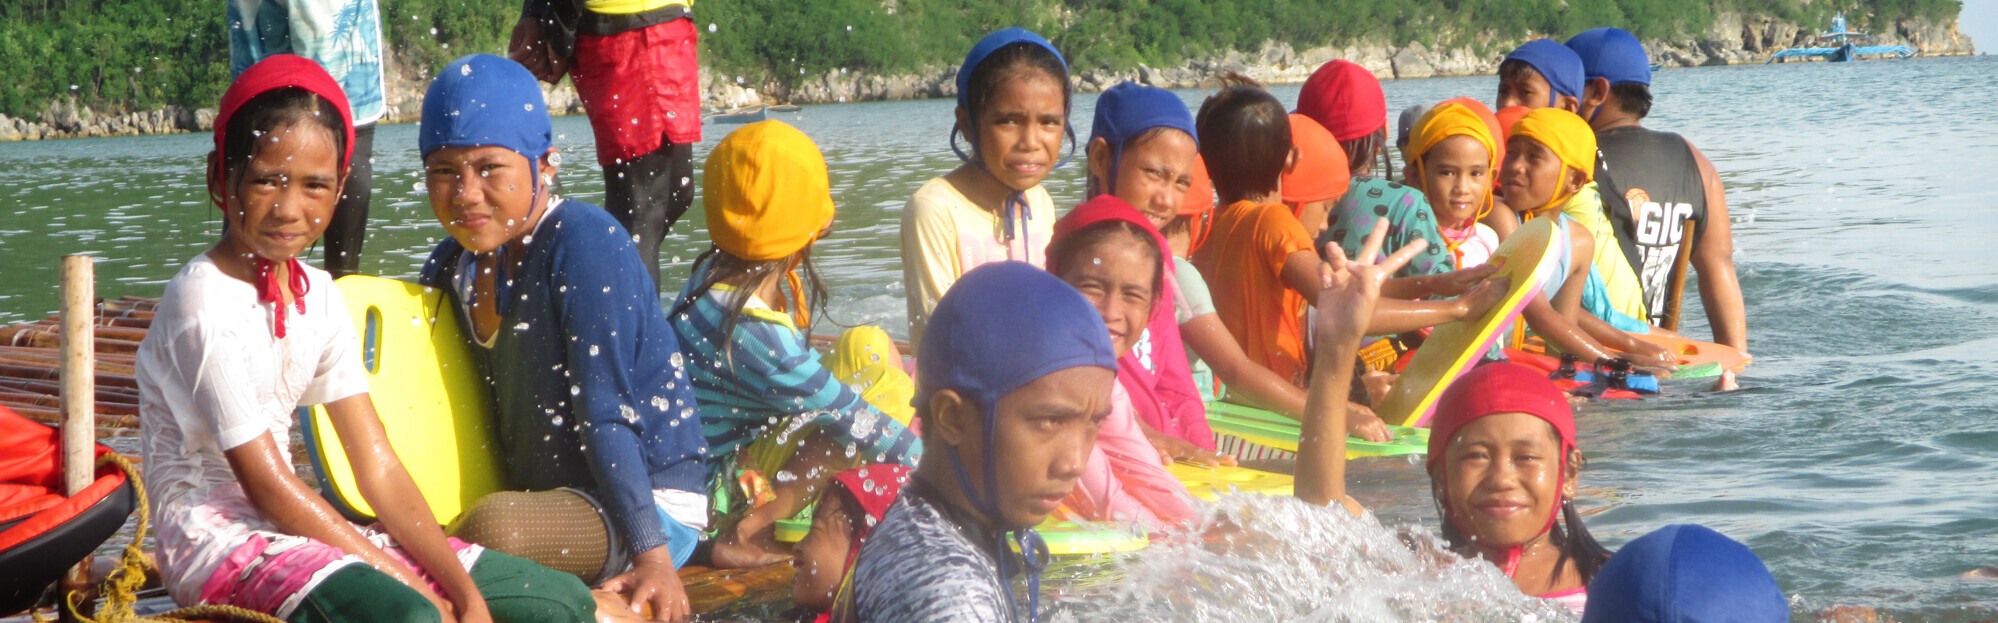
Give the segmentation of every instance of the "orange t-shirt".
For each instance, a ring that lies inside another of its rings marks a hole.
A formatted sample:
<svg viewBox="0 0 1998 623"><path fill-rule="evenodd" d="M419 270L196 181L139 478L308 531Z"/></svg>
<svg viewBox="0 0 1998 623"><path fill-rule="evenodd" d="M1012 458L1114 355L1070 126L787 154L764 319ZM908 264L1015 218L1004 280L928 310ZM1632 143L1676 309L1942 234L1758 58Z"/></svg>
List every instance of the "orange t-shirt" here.
<svg viewBox="0 0 1998 623"><path fill-rule="evenodd" d="M1302 318L1308 301L1285 285L1282 276L1285 261L1295 252L1314 249L1307 232L1286 204L1261 204L1241 200L1214 213L1211 236L1191 260L1207 281L1218 316L1252 361L1301 386L1308 369Z"/></svg>

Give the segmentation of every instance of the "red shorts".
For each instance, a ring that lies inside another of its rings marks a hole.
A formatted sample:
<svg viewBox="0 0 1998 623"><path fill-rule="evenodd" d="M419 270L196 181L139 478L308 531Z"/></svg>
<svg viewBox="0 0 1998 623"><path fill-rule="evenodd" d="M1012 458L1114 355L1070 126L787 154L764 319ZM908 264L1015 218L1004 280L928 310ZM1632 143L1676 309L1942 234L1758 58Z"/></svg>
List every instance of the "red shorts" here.
<svg viewBox="0 0 1998 623"><path fill-rule="evenodd" d="M571 76L593 127L600 164L610 166L655 151L665 143L698 143L701 139L700 97L697 51L698 32L690 19L682 18L610 36L582 34L577 39Z"/></svg>

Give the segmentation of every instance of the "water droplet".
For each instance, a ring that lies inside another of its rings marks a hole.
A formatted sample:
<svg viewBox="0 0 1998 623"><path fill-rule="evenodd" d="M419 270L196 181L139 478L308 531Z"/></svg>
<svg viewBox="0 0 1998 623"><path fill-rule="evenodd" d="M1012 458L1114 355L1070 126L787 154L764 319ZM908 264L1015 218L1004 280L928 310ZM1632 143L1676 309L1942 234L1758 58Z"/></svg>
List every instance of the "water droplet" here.
<svg viewBox="0 0 1998 623"><path fill-rule="evenodd" d="M588 351L590 356L594 357L599 355L600 350L598 345L591 344Z"/></svg>
<svg viewBox="0 0 1998 623"><path fill-rule="evenodd" d="M524 110L532 112L535 108L534 105L531 103L524 103Z"/></svg>
<svg viewBox="0 0 1998 623"><path fill-rule="evenodd" d="M638 423L640 418L634 409L630 405L620 404L618 408L620 414L626 421L634 424Z"/></svg>
<svg viewBox="0 0 1998 623"><path fill-rule="evenodd" d="M523 332L531 330L531 325L527 322L518 322L514 327L514 330L518 332Z"/></svg>
<svg viewBox="0 0 1998 623"><path fill-rule="evenodd" d="M472 74L472 70L471 65L468 64L461 66L461 76L469 76ZM432 33L434 36L436 32L434 28L432 29Z"/></svg>

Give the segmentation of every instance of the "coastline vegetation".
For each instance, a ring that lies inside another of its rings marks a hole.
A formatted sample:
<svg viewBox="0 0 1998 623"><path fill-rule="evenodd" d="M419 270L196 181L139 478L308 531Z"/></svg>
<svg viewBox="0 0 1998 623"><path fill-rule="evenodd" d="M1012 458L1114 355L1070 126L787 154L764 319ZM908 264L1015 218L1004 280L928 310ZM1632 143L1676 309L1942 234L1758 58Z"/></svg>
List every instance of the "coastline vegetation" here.
<svg viewBox="0 0 1998 623"><path fill-rule="evenodd" d="M808 77L842 69L887 73L954 65L977 37L1000 26L1019 25L1048 35L1076 67L1127 69L1142 63L1156 68L1236 50L1253 51L1265 41L1285 42L1295 49L1350 43L1498 46L1537 32L1563 36L1594 26L1621 25L1647 40L1684 40L1708 29L1717 14L1730 11L1822 29L1836 11L1845 10L1855 27L1884 32L1905 18L1955 19L1961 0L1716 0L1400 0L875 0L698 0L695 7L703 65L758 86L787 90ZM15 70L0 86L0 113L31 119L61 97L106 112L212 106L229 80L224 3L145 0L11 0L0 3L0 65ZM503 52L518 9L510 0L380 0L386 45L395 64L430 71L467 52Z"/></svg>

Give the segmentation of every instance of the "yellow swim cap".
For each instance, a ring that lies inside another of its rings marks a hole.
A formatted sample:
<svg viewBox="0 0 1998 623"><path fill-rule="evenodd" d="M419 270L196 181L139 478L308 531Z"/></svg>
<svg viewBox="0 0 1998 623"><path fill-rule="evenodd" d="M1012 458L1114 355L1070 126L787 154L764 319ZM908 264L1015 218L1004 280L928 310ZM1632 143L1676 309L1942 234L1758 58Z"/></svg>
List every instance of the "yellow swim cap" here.
<svg viewBox="0 0 1998 623"><path fill-rule="evenodd" d="M703 184L704 210L711 239L722 250L745 260L774 260L789 256L809 246L834 217L827 166L819 149L806 134L780 121L770 120L744 126L725 137L706 160Z"/></svg>
<svg viewBox="0 0 1998 623"><path fill-rule="evenodd" d="M1528 137L1548 147L1565 166L1582 172L1585 184L1592 182L1596 160L1597 144L1594 132L1588 123L1573 113L1557 108L1540 108L1532 111L1518 121L1511 130L1511 137ZM1554 196L1547 205L1531 211L1535 212L1562 205L1572 194Z"/></svg>

